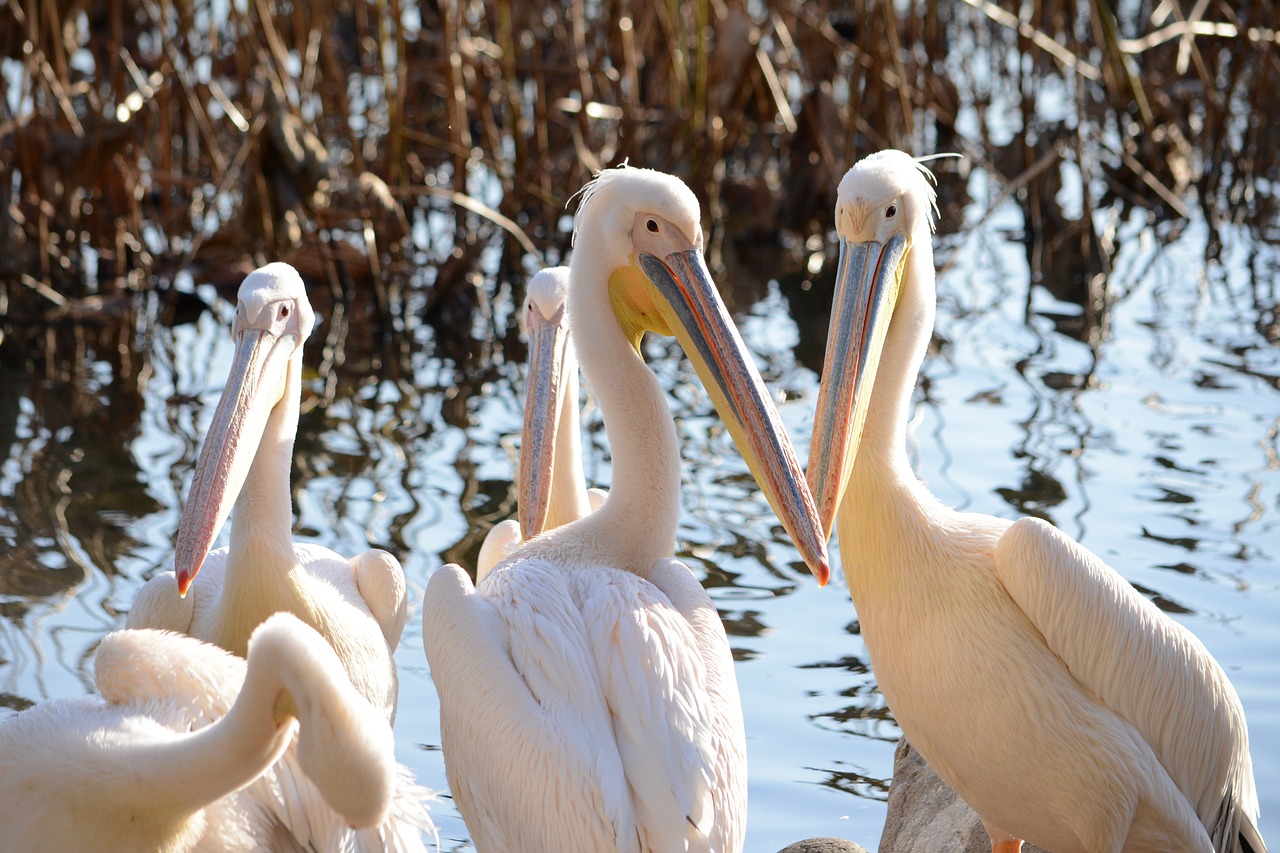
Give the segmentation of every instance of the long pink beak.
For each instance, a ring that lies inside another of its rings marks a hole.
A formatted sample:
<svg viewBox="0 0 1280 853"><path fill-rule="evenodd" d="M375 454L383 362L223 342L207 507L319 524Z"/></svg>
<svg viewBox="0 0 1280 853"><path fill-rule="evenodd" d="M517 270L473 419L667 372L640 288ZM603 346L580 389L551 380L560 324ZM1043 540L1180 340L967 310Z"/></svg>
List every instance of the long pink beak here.
<svg viewBox="0 0 1280 853"><path fill-rule="evenodd" d="M665 300L659 306L672 333L679 339L755 478L819 585L826 585L830 576L829 561L813 499L793 448L770 396L716 289L698 248L670 251L658 244L652 250L641 242L649 239L642 233L635 238L640 268Z"/></svg>
<svg viewBox="0 0 1280 853"><path fill-rule="evenodd" d="M564 320L565 306L561 304L552 318L543 317L538 310L531 311L527 332L529 340L528 368L526 379L526 396L520 458L518 514L522 538L526 541L540 534L546 528L554 478L555 450L560 418L560 407L567 403L575 406L577 401L563 401L562 373L569 330Z"/></svg>
<svg viewBox="0 0 1280 853"><path fill-rule="evenodd" d="M852 243L842 239L836 289L812 436L807 476L826 537L830 538L836 515L856 457L882 349L901 285L902 269L910 241L899 234L883 244L876 242Z"/></svg>
<svg viewBox="0 0 1280 853"><path fill-rule="evenodd" d="M273 383L264 382L264 378L287 368L288 353L293 347L275 347L279 338L270 331L250 328L239 332L233 367L202 448L185 507L179 524L175 552L175 571L180 595L185 595L228 516L251 468L270 412L279 399L278 392L272 393Z"/></svg>

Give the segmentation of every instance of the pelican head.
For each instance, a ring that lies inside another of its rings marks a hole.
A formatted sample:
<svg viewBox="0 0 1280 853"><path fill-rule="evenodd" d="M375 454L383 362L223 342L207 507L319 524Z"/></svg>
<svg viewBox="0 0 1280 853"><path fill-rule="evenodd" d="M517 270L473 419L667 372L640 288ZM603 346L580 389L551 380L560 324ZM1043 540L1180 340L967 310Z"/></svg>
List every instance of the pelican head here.
<svg viewBox="0 0 1280 853"><path fill-rule="evenodd" d="M272 263L249 274L239 289L233 332L235 343L234 363L201 451L189 495L179 524L174 565L180 594L184 595L232 508L252 465L274 409L298 390L289 383L298 383L303 345L315 322L301 276L287 263Z"/></svg>
<svg viewBox="0 0 1280 853"><path fill-rule="evenodd" d="M809 481L827 537L831 534L836 512L853 469L888 330L903 293L912 290L911 313L921 306L931 309L933 294L921 292L932 271L931 237L937 207L932 172L902 151L886 150L866 157L851 168L839 184L835 219L840 248L834 301L810 450Z"/></svg>
<svg viewBox="0 0 1280 853"><path fill-rule="evenodd" d="M762 380L717 291L702 256L703 238L699 204L687 186L675 177L647 169L623 168L601 171L584 190L575 237L591 244L593 257L606 267L593 269L591 279L609 282L607 298L621 329L638 353L644 331L677 337L752 472L815 577L824 585L830 576L826 550L814 504L793 449ZM580 259L575 255L573 268L576 283Z"/></svg>
<svg viewBox="0 0 1280 853"><path fill-rule="evenodd" d="M518 512L522 538L526 541L546 529L551 498L557 434L563 417L565 424L578 422L564 417L562 408L579 405L575 394L570 394L568 389L576 389L577 362L570 339L567 309L569 271L567 267L555 267L539 271L529 280L523 318L529 345L524 422L519 474L520 492Z"/></svg>

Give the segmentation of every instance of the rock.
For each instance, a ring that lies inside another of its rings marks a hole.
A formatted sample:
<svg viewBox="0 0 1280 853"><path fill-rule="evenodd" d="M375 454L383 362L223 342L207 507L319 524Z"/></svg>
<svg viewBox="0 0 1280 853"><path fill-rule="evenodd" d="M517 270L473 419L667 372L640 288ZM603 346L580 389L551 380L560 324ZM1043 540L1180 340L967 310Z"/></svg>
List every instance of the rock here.
<svg viewBox="0 0 1280 853"><path fill-rule="evenodd" d="M888 811L878 853L991 853L990 840L978 816L953 790L942 781L904 737L895 752L894 770L888 798ZM1044 853L1040 849L1024 843L1022 853Z"/></svg>
<svg viewBox="0 0 1280 853"><path fill-rule="evenodd" d="M790 844L778 853L869 853L866 849L860 845L843 839L831 837L823 837L803 840Z"/></svg>

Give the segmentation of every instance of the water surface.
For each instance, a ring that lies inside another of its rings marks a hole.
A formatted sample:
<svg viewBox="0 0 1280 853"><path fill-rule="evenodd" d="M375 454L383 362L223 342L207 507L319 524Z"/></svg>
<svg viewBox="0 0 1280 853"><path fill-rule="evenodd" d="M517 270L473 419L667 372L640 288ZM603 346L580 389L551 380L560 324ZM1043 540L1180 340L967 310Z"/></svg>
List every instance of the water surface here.
<svg viewBox="0 0 1280 853"><path fill-rule="evenodd" d="M1119 222L1104 330L1081 335L1081 308L1030 284L1018 205L1007 200L976 227L944 222L939 239L938 333L918 386L910 449L921 478L948 505L1010 518L1029 513L1044 516L1092 549L1205 643L1236 683L1248 715L1265 832L1276 837L1280 789L1280 466L1280 361L1275 250L1241 227L1212 232L1202 222L1166 232L1140 218ZM120 626L141 582L170 565L178 508L231 359L230 306L208 286L190 283L213 308L172 326L152 323L130 369L143 373L136 387L115 381L120 363L90 362L69 378L6 374L0 396L0 702L9 714L47 698L84 694L90 687L92 651L103 634ZM676 347L651 339L647 354L668 388L686 463L679 548L712 593L730 634L745 711L750 759L749 851L772 851L803 837L838 834L875 848L899 729L878 691L842 576L820 590L801 564ZM321 304L322 324L311 341L294 476L296 536L349 554L375 543L403 559L416 609L428 577L444 560L472 562L487 526L515 512L511 487L520 414L519 365L493 340L459 362L434 353L428 326L408 331L409 374L386 364L359 313ZM823 335L823 270L808 289L793 275L722 280L802 457L806 453ZM436 700L415 614L396 655L401 674L397 752L427 786L445 789ZM588 477L608 484L607 440L588 397L584 427ZM446 795L434 808L445 850L468 849L466 829ZM988 199L979 171L972 172L965 221L981 220Z"/></svg>

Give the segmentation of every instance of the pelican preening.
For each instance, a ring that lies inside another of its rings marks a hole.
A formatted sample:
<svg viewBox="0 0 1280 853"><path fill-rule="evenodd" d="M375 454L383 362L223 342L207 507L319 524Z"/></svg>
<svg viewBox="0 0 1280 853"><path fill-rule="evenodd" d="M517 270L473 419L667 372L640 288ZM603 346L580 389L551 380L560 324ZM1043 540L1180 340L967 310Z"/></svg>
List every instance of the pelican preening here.
<svg viewBox="0 0 1280 853"><path fill-rule="evenodd" d="M518 480L518 521L508 519L494 526L486 536L477 561L477 582L528 538L583 517L602 504L606 494L602 489L587 489L583 475L579 412L579 364L569 332L568 296L569 268L561 266L541 270L529 280L523 316L528 342L528 367Z"/></svg>
<svg viewBox="0 0 1280 853"><path fill-rule="evenodd" d="M233 333L236 341L233 367L202 449L177 536L174 571L155 576L140 590L126 622L129 628L165 629L187 634L243 656L252 630L276 612L290 612L321 634L337 655L353 685L381 713L388 736L396 707L398 683L393 657L407 614L406 584L399 562L382 550L368 550L348 560L324 547L292 541L292 508L289 481L300 403L303 344L315 321L301 278L289 264L273 263L251 273L240 286ZM290 782L284 786L289 804L282 821L304 843L337 850L350 841L365 849L423 849L421 835L434 829L423 804L430 795L402 767L392 810L380 826L359 832L353 841L335 812L321 798L291 749L275 771ZM205 555L235 503L230 546Z"/></svg>
<svg viewBox="0 0 1280 853"><path fill-rule="evenodd" d="M613 451L613 477L608 497L595 512L530 540L474 587L463 569L449 564L432 575L424 600L423 642L440 697L442 738L450 787L479 851L572 851L741 850L745 823L746 772L741 710L727 637L711 600L686 566L674 559L680 473L676 434L664 394L638 351L644 330L677 335L762 487L814 573L824 582L829 570L812 503L786 434L704 267L699 209L691 191L675 178L646 169L602 171L582 195L569 278L570 331L584 373L596 394Z"/></svg>
<svg viewBox="0 0 1280 853"><path fill-rule="evenodd" d="M407 616L407 598L403 572L397 560L382 550L366 551L349 560L321 546L292 542L292 505L289 485L300 402L303 345L315 321L300 275L288 264L272 263L251 273L240 286L233 332L236 342L234 364L204 443L178 530L174 572L157 575L140 591L127 623L129 627L163 628L189 634L243 656L252 630L275 611L291 612L320 632L334 647L356 687L391 720L395 715L398 679L392 657ZM235 504L229 548L207 552Z"/></svg>
<svg viewBox="0 0 1280 853"><path fill-rule="evenodd" d="M836 524L845 574L879 686L902 729L930 764L979 814L997 851L1017 851L1023 838L1055 853L1166 851L1261 853L1266 849L1257 828L1258 809L1243 710L1224 672L1194 635L1163 614L1097 557L1040 519L1002 520L943 507L913 474L906 455L906 428L912 390L933 325L936 299L931 238L935 198L928 171L902 152L885 151L858 162L839 184L836 219L841 248L836 295L807 471L826 531Z"/></svg>
<svg viewBox="0 0 1280 853"><path fill-rule="evenodd" d="M373 828L386 818L397 782L391 733L380 712L352 687L332 649L316 632L289 614L278 614L265 621L250 638L247 662L205 642L165 631L125 630L110 634L100 643L94 665L99 696L53 700L37 705L0 724L0 847L5 850L218 851L302 848L284 845L287 779L277 778L273 766L288 747L327 803L346 823ZM284 713L278 700L283 693L291 698L290 712Z"/></svg>

